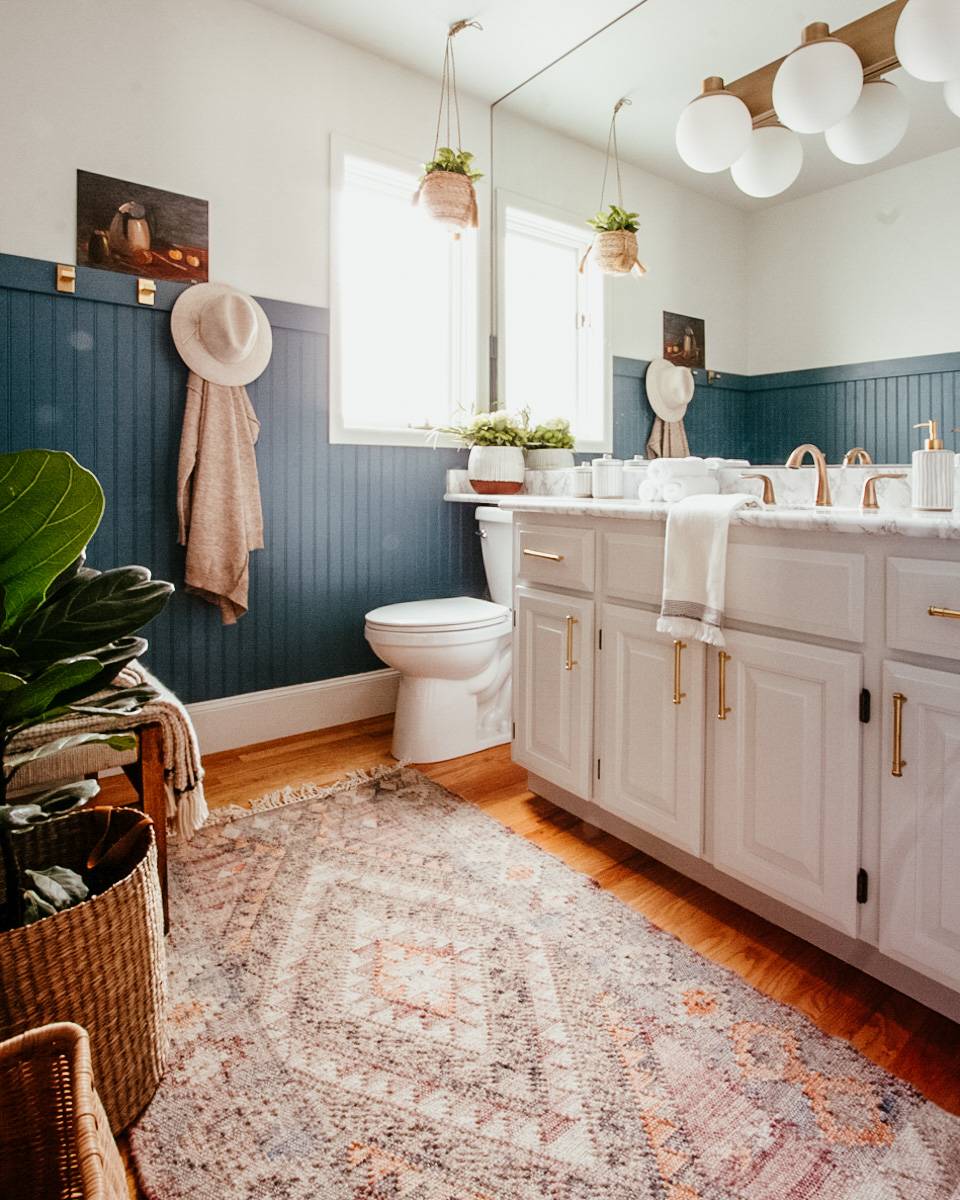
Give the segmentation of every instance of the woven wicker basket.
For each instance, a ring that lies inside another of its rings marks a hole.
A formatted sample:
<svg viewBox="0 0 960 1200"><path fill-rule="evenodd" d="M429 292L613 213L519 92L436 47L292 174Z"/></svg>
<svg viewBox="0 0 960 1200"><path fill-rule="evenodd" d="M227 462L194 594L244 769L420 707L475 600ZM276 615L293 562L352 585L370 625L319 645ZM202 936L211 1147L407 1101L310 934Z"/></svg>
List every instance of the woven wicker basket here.
<svg viewBox="0 0 960 1200"><path fill-rule="evenodd" d="M476 196L473 183L466 175L448 171L432 171L423 181L418 194L419 200L433 218L456 229L476 228L478 224Z"/></svg>
<svg viewBox="0 0 960 1200"><path fill-rule="evenodd" d="M629 230L598 231L594 241L594 253L597 264L605 274L625 274L631 272L638 257L638 246L636 233Z"/></svg>
<svg viewBox="0 0 960 1200"><path fill-rule="evenodd" d="M164 1024L166 965L161 899L153 833L135 866L125 877L88 901L23 927L0 933L0 1039L52 1022L72 1021L90 1031L93 1067L104 1106L114 1133L126 1127L148 1103L162 1075L166 1044ZM79 871L103 830L93 813L82 812L38 826L18 837L18 851L25 866L62 865ZM116 841L143 817L138 811L116 809L110 822L109 840Z"/></svg>
<svg viewBox="0 0 960 1200"><path fill-rule="evenodd" d="M0 1044L0 1196L14 1200L127 1200L128 1192L124 1168L99 1097L93 1086L88 1033L75 1024L58 1023L35 1029Z"/></svg>

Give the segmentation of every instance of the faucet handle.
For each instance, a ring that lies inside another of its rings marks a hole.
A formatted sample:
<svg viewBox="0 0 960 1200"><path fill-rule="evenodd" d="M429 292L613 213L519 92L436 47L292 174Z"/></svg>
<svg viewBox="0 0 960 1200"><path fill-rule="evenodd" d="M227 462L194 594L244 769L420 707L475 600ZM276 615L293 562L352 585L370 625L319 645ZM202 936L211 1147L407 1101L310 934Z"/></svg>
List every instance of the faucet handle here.
<svg viewBox="0 0 960 1200"><path fill-rule="evenodd" d="M876 492L876 481L886 479L906 479L906 474L902 472L898 473L882 472L867 477L863 485L860 507L866 510L879 510L879 505Z"/></svg>
<svg viewBox="0 0 960 1200"><path fill-rule="evenodd" d="M764 505L775 506L777 502L773 483L771 479L768 475L760 473L751 473L749 474L741 474L741 480L758 480L763 482L762 501Z"/></svg>
<svg viewBox="0 0 960 1200"><path fill-rule="evenodd" d="M847 451L843 458L842 462L844 466L855 465L869 466L873 465L873 459L869 452L863 447L856 447Z"/></svg>

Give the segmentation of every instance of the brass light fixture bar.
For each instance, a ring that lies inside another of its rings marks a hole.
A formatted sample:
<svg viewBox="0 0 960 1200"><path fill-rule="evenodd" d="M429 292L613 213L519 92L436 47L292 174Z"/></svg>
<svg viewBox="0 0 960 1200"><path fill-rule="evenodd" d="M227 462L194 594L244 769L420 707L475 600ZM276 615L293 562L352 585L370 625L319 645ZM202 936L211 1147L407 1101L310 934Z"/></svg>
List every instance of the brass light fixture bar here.
<svg viewBox="0 0 960 1200"><path fill-rule="evenodd" d="M849 45L857 54L863 65L865 81L870 81L899 67L894 46L894 34L897 21L908 0L895 0L841 28L831 31L829 35ZM748 107L755 127L778 122L772 101L772 86L777 71L786 56L782 57L726 85L726 90L739 97ZM804 31L804 41L815 40L826 35L828 26L816 22Z"/></svg>

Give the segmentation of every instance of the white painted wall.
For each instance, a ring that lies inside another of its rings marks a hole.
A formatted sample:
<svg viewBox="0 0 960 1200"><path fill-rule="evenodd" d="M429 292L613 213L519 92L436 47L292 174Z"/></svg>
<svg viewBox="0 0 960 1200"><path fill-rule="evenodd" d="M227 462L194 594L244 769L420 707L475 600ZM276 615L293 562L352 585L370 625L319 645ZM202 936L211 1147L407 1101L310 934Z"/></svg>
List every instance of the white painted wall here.
<svg viewBox="0 0 960 1200"><path fill-rule="evenodd" d="M749 216L747 373L755 374L960 351L960 232L957 221L960 186L960 148L767 209Z"/></svg>
<svg viewBox="0 0 960 1200"><path fill-rule="evenodd" d="M746 372L747 246L748 214L626 164L623 169L624 206L640 213L639 256L648 269L647 277L610 278L608 285L609 342L615 355L649 360L662 354L662 312L666 310L706 319L707 365L718 370L739 373ZM525 120L499 107L493 120L495 186L565 210L578 223L595 214L599 207L604 155L591 147ZM612 169L607 186L606 202L616 201L616 186Z"/></svg>
<svg viewBox="0 0 960 1200"><path fill-rule="evenodd" d="M423 161L432 151L439 83L240 0L2 0L0 7L0 164L0 251L37 258L75 262L75 172L81 168L210 200L211 275L259 295L325 307L328 302L329 140L331 131ZM489 110L485 104L462 97L463 139L488 173ZM481 258L481 312L486 333L486 243ZM487 180L480 184L481 227L489 228Z"/></svg>

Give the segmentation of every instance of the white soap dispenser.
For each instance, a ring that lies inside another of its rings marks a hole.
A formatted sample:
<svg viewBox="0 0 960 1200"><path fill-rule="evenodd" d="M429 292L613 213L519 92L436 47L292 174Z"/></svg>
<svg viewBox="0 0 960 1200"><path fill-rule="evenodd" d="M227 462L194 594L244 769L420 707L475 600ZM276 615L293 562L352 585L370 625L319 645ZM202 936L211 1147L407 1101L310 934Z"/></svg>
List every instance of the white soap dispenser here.
<svg viewBox="0 0 960 1200"><path fill-rule="evenodd" d="M929 436L925 440L923 449L915 450L912 456L911 497L913 508L930 511L948 511L953 509L954 491L955 456L953 451L944 449L943 441L938 435L938 423L934 418L914 425L914 429L927 427Z"/></svg>

